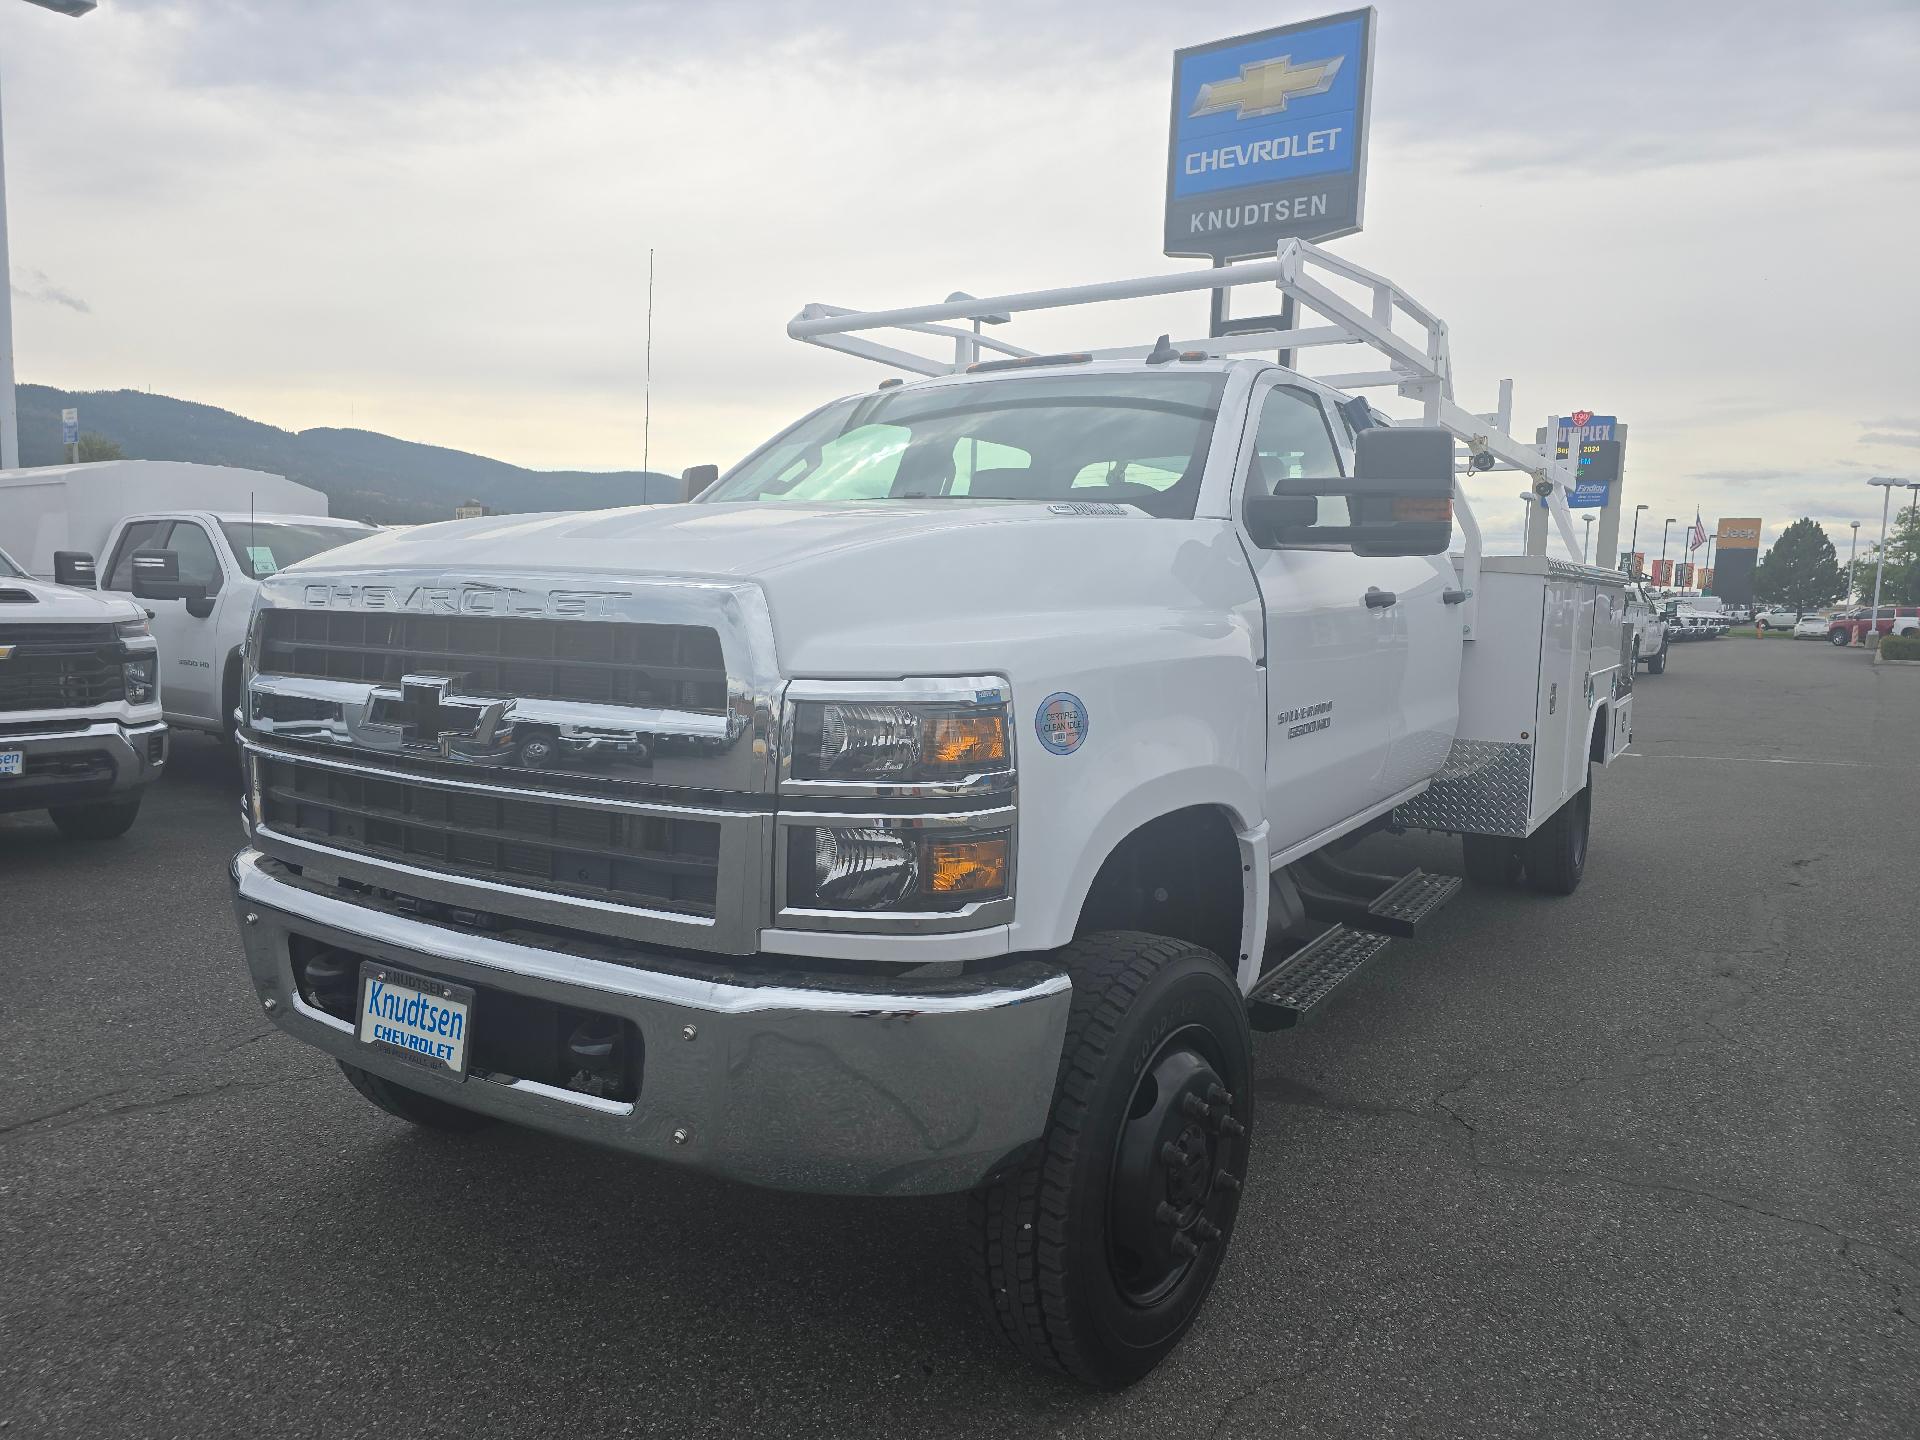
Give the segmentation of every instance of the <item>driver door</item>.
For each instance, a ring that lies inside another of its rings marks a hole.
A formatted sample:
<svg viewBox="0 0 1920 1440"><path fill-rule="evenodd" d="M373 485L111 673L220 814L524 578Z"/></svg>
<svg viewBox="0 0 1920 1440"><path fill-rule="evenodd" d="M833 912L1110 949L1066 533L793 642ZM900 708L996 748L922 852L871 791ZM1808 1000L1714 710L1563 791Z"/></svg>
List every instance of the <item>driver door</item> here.
<svg viewBox="0 0 1920 1440"><path fill-rule="evenodd" d="M168 718L217 723L223 667L217 652L217 608L226 577L218 549L204 527L194 520L161 521L151 538L120 547L130 556L133 548L169 550L177 554L181 581L203 584L216 609L204 618L193 616L181 599L154 599L138 601L152 613L151 625L158 649L163 708ZM113 579L118 580L122 568L116 555Z"/></svg>

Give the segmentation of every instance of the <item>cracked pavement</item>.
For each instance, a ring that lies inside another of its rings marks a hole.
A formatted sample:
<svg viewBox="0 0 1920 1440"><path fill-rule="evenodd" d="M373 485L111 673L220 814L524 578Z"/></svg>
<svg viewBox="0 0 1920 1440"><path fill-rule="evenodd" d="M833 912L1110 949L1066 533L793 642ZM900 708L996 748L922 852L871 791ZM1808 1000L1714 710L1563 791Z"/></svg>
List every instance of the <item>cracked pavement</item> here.
<svg viewBox="0 0 1920 1440"><path fill-rule="evenodd" d="M1914 1435L1920 1386L1920 912L1913 853L1920 802L1920 671L1885 671L1827 645L1725 640L1676 648L1668 674L1639 681L1636 752L1600 776L1588 877L1570 900L1475 889L1360 976L1311 1027L1259 1039L1255 1159L1226 1270L1200 1325L1167 1365L1125 1395L1096 1396L1024 1370L973 1317L960 1260L961 1201L847 1201L752 1191L510 1129L461 1140L413 1132L361 1102L327 1061L266 1027L242 973L223 870L239 831L222 753L196 736L179 741L174 769L125 841L70 847L39 817L0 817L0 1436L512 1435L1615 1436ZM1430 836L1370 840L1369 858L1457 870L1457 847Z"/></svg>

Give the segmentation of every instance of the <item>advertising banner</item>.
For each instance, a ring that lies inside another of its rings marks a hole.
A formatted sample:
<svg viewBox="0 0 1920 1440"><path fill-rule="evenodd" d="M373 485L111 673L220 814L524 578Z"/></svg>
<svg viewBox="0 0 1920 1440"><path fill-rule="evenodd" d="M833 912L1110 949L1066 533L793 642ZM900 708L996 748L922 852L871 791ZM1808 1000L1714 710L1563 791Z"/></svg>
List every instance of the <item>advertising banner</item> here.
<svg viewBox="0 0 1920 1440"><path fill-rule="evenodd" d="M1612 465L1599 465L1602 443L1614 440L1618 417L1586 411L1576 411L1571 415L1556 420L1555 459L1566 459L1574 435L1578 432L1580 449L1580 471L1575 490L1567 499L1571 508L1601 508L1606 505L1611 481L1617 477L1618 463L1617 453L1611 456Z"/></svg>
<svg viewBox="0 0 1920 1440"><path fill-rule="evenodd" d="M1361 230L1375 12L1369 7L1184 49L1175 53L1164 237L1166 255L1207 257L1221 261L1270 254L1283 238L1324 240Z"/></svg>
<svg viewBox="0 0 1920 1440"><path fill-rule="evenodd" d="M1672 585L1672 562L1665 559L1659 559L1652 562L1651 573L1651 580L1654 585L1664 587Z"/></svg>

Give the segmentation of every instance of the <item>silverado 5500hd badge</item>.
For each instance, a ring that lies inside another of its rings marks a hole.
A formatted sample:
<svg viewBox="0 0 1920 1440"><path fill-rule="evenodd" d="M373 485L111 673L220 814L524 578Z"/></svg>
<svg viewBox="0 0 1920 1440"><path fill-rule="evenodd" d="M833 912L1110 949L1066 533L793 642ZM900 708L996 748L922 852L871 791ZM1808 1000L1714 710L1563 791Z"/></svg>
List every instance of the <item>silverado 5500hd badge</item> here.
<svg viewBox="0 0 1920 1440"><path fill-rule="evenodd" d="M1286 738L1296 738L1303 735L1330 728L1333 702L1329 701L1280 712L1276 718L1276 723L1285 729Z"/></svg>

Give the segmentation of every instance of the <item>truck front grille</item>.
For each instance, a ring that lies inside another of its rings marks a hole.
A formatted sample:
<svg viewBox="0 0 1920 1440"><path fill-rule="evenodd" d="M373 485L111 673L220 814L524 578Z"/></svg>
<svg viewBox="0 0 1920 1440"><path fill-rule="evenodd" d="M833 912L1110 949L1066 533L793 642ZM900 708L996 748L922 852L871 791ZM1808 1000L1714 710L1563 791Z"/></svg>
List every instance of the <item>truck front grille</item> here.
<svg viewBox="0 0 1920 1440"><path fill-rule="evenodd" d="M0 625L0 650L11 650L6 659L0 661L0 711L88 708L124 700L124 652L112 624L88 625L35 624L31 625Z"/></svg>
<svg viewBox="0 0 1920 1440"><path fill-rule="evenodd" d="M260 617L258 669L263 673L397 686L410 673L454 676L457 693L725 713L728 689L719 637L712 628L686 625L341 611L267 610Z"/></svg>
<svg viewBox="0 0 1920 1440"><path fill-rule="evenodd" d="M692 916L711 917L716 909L720 830L716 821L604 810L351 771L280 758L259 759L264 824L279 833L352 854L416 865L442 873Z"/></svg>

